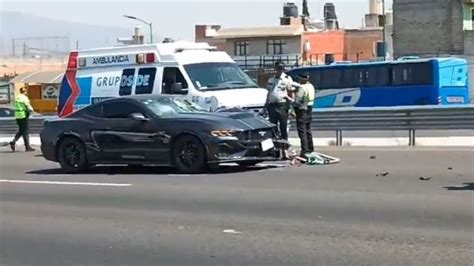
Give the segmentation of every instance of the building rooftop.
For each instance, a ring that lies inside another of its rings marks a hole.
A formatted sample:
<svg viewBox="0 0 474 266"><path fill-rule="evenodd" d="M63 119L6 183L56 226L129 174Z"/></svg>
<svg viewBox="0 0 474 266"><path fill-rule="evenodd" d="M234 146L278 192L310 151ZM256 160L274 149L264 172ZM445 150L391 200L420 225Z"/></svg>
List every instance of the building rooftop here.
<svg viewBox="0 0 474 266"><path fill-rule="evenodd" d="M270 26L262 27L240 28L223 28L218 30L214 38L222 39L237 38L248 38L265 37L269 37L296 36L301 35L304 31L303 25L298 25L294 26Z"/></svg>

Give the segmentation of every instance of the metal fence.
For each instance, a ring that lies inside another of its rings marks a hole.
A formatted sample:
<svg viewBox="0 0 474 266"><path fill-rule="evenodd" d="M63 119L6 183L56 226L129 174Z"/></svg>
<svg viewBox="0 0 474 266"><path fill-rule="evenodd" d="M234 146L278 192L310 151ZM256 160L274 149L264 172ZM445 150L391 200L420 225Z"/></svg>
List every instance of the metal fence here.
<svg viewBox="0 0 474 266"><path fill-rule="evenodd" d="M266 69L273 69L274 65L277 61L283 61L289 69L302 66L322 65L326 64L326 56L331 55L331 62L351 62L355 63L360 62L360 57L364 54L358 53L349 54L345 53L339 53L327 54L321 53L319 54L308 54L304 56L300 54L291 54L273 55L251 56L233 56L233 59L236 63L240 67L245 70ZM370 61L380 61L375 59L374 59Z"/></svg>
<svg viewBox="0 0 474 266"><path fill-rule="evenodd" d="M313 131L333 131L336 135L336 145L343 145L343 133L349 131L385 131L400 130L407 131L410 146L416 145L416 130L474 130L474 105L467 106L438 106L404 107L358 108L344 108L315 109L313 113L313 120L312 127ZM0 118L0 134L12 134L16 132L17 128L14 118ZM44 120L49 117L35 117L30 120L30 132L34 134L38 134L42 128Z"/></svg>

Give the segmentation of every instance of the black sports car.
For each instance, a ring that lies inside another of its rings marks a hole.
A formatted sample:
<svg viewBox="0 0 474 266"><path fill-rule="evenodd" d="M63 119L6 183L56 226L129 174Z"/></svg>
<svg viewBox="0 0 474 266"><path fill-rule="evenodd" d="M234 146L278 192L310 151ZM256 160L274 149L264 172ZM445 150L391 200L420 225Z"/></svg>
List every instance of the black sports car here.
<svg viewBox="0 0 474 266"><path fill-rule="evenodd" d="M174 166L182 173L194 173L203 171L207 166L227 162L236 162L242 165L253 165L263 161L276 160L280 157L280 143L275 134L273 125L252 112L228 112L210 113L187 101L172 97L162 96L133 96L117 98L95 104L80 110L65 118L47 120L41 133L41 149L45 158L51 161L59 162L62 168L70 172L80 172L92 165L103 164L152 165Z"/></svg>

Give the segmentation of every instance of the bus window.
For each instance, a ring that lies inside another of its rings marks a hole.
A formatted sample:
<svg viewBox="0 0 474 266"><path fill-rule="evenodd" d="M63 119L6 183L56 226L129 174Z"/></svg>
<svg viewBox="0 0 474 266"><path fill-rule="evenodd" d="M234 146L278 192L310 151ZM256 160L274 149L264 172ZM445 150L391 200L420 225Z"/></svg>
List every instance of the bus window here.
<svg viewBox="0 0 474 266"><path fill-rule="evenodd" d="M349 68L342 69L341 80L341 88L350 88L357 87L356 76L356 68L352 67L347 67Z"/></svg>
<svg viewBox="0 0 474 266"><path fill-rule="evenodd" d="M328 70L324 70L321 72L322 80L322 87L327 89L340 88L341 86L341 74L342 74L340 69L326 69Z"/></svg>
<svg viewBox="0 0 474 266"><path fill-rule="evenodd" d="M366 68L364 67L360 67L356 69L355 74L356 75L355 80L355 84L357 87L361 87L365 86L366 74Z"/></svg>
<svg viewBox="0 0 474 266"><path fill-rule="evenodd" d="M413 64L412 73L412 80L414 84L419 85L432 85L433 83L433 67L430 61L425 63L421 63Z"/></svg>
<svg viewBox="0 0 474 266"><path fill-rule="evenodd" d="M151 94L153 90L155 77L156 75L156 68L140 68L138 74L136 84L135 94Z"/></svg>
<svg viewBox="0 0 474 266"><path fill-rule="evenodd" d="M433 82L433 70L431 62L427 62L425 63L413 63L397 64L392 66L392 85L431 85Z"/></svg>
<svg viewBox="0 0 474 266"><path fill-rule="evenodd" d="M316 87L314 88L320 89L324 89L322 88L321 79L321 71L316 69L315 69L311 71L310 72L310 82ZM296 79L294 80L297 80L297 76Z"/></svg>
<svg viewBox="0 0 474 266"><path fill-rule="evenodd" d="M366 76L365 86L373 87L378 86L388 86L390 83L390 74L389 67L384 65L385 66L376 66L368 67L365 72Z"/></svg>

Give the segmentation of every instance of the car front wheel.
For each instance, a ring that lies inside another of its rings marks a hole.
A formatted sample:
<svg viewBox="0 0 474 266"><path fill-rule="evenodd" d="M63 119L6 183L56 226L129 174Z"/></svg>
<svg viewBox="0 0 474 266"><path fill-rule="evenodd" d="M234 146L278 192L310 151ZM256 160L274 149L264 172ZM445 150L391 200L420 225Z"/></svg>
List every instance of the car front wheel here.
<svg viewBox="0 0 474 266"><path fill-rule="evenodd" d="M173 156L173 160L178 172L182 173L191 174L200 173L205 169L207 162L205 151L205 148L197 137L190 135L185 135L178 138L174 143Z"/></svg>
<svg viewBox="0 0 474 266"><path fill-rule="evenodd" d="M73 137L66 137L60 141L58 148L58 159L61 166L66 172L75 173L79 173L85 171L88 167L86 155L86 151L85 146L83 142L77 138Z"/></svg>

